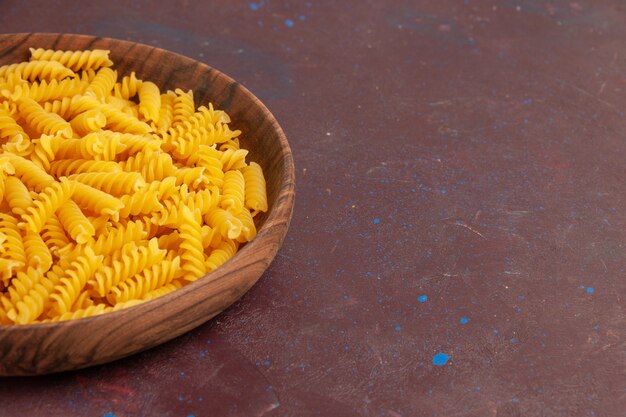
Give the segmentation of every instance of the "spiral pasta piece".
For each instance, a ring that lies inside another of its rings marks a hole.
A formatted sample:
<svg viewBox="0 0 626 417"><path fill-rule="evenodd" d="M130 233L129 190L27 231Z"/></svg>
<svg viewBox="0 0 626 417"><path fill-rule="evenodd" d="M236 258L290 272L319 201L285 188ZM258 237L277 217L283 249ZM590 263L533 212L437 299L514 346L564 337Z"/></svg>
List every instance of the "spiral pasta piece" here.
<svg viewBox="0 0 626 417"><path fill-rule="evenodd" d="M122 154L119 155L121 159L127 159L130 155L134 155L142 151L155 152L160 151L161 141L157 139L147 137L142 135L128 134L120 134L120 142L127 147ZM107 134L105 131L103 134Z"/></svg>
<svg viewBox="0 0 626 417"><path fill-rule="evenodd" d="M218 230L223 237L227 239L237 239L243 231L243 225L241 221L231 213L221 208L214 208L204 215L204 219L209 226Z"/></svg>
<svg viewBox="0 0 626 417"><path fill-rule="evenodd" d="M0 139L7 139L12 138L17 135L21 135L24 137L28 138L28 136L25 132L23 128L19 125L15 119L7 109L0 108Z"/></svg>
<svg viewBox="0 0 626 417"><path fill-rule="evenodd" d="M246 166L245 159L249 151L243 149L237 150L227 149L224 151L218 151L220 155L219 156L222 163L222 168L224 172L231 170L238 170L243 168Z"/></svg>
<svg viewBox="0 0 626 417"><path fill-rule="evenodd" d="M58 115L55 113L48 112L37 102L29 98L21 98L18 102L18 107L20 114L28 124L31 127L37 132L41 134L55 135L59 135L66 138L72 137L73 132L70 124Z"/></svg>
<svg viewBox="0 0 626 417"><path fill-rule="evenodd" d="M193 91L190 90L186 92L180 89L176 89L175 92L176 96L174 99L174 117L172 127L180 123L184 123L188 118L192 116L195 111L195 107Z"/></svg>
<svg viewBox="0 0 626 417"><path fill-rule="evenodd" d="M33 203L33 206L27 208L22 217L25 229L33 233L39 233L48 219L60 206L71 197L75 188L74 183L69 181L65 178L61 178L61 182L56 182L52 185L46 188Z"/></svg>
<svg viewBox="0 0 626 417"><path fill-rule="evenodd" d="M160 91L157 85L148 81L143 81L138 91L139 97L139 114L146 120L157 123L159 122L159 118L161 103L161 96Z"/></svg>
<svg viewBox="0 0 626 417"><path fill-rule="evenodd" d="M96 231L94 226L88 218L84 214L78 205L73 200L69 199L61 205L57 211L59 222L71 237L74 240L79 244L84 244L90 241L91 238L95 236Z"/></svg>
<svg viewBox="0 0 626 417"><path fill-rule="evenodd" d="M48 112L57 114L65 120L69 120L81 113L90 110L98 108L99 102L93 97L81 95L77 95L72 97L65 97L59 100L56 100L43 103L43 109Z"/></svg>
<svg viewBox="0 0 626 417"><path fill-rule="evenodd" d="M245 207L253 212L253 216L260 212L267 212L268 206L266 187L266 183L262 169L257 163L251 162L249 166L243 167L241 170L245 183Z"/></svg>
<svg viewBox="0 0 626 417"><path fill-rule="evenodd" d="M212 146L204 145L200 145L197 152L193 154L187 159L187 163L193 163L196 165L204 168L210 183L221 188L223 185L224 171L222 170L223 166L220 153Z"/></svg>
<svg viewBox="0 0 626 417"><path fill-rule="evenodd" d="M205 262L205 266L208 271L212 271L223 264L228 260L232 258L236 252L238 248L238 243L234 241L230 240L223 240L220 244L216 249L212 250L209 256Z"/></svg>
<svg viewBox="0 0 626 417"><path fill-rule="evenodd" d="M106 231L99 235L95 242L91 246L96 254L109 254L121 248L125 244L129 242L136 242L140 241L146 237L147 233L142 222L136 221L134 222L130 222L125 226L121 226L117 228Z"/></svg>
<svg viewBox="0 0 626 417"><path fill-rule="evenodd" d="M60 63L40 60L33 60L35 61L24 62L15 64L5 65L0 67L0 78L6 78L8 75L13 73L25 80L34 81L37 79L48 80L56 79L60 80L67 77L71 77L76 76L74 72Z"/></svg>
<svg viewBox="0 0 626 417"><path fill-rule="evenodd" d="M254 222L252 214L247 210L242 210L235 215L241 221L242 225L242 231L241 235L236 240L241 243L251 241L256 235L257 231Z"/></svg>
<svg viewBox="0 0 626 417"><path fill-rule="evenodd" d="M109 51L96 49L84 51L66 51L38 48L30 48L31 60L48 61L56 61L68 68L74 71L95 69L112 66L113 62L109 58Z"/></svg>
<svg viewBox="0 0 626 417"><path fill-rule="evenodd" d="M180 247L181 251L182 268L185 273L184 280L192 281L204 275L205 271L204 262L204 255L203 251L201 225L189 208L183 206L181 214L179 218L180 222L178 228L181 241Z"/></svg>
<svg viewBox="0 0 626 417"><path fill-rule="evenodd" d="M119 199L107 193L77 181L71 180L69 182L75 187L72 197L79 206L98 214L111 216L115 219L119 218L118 212L124 205Z"/></svg>
<svg viewBox="0 0 626 417"><path fill-rule="evenodd" d="M192 123L196 123L200 126L204 126L207 127L212 125L215 126L219 123L224 124L230 123L231 120L227 113L221 110L215 110L212 103L209 103L208 109L206 106L200 106L194 115L189 118Z"/></svg>
<svg viewBox="0 0 626 417"><path fill-rule="evenodd" d="M91 95L98 98L103 98L110 95L116 83L117 79L117 72L106 67L99 70L87 89L84 95Z"/></svg>
<svg viewBox="0 0 626 417"><path fill-rule="evenodd" d="M38 139L32 139L33 149L30 155L31 161L32 161L46 171L50 171L50 163L56 158L56 154L58 150L58 142L48 135L43 135Z"/></svg>
<svg viewBox="0 0 626 417"><path fill-rule="evenodd" d="M52 287L51 280L46 277L41 276L27 292L18 300L15 303L7 313L7 318L8 318L17 324L26 324L34 322L43 312L46 303L49 298Z"/></svg>
<svg viewBox="0 0 626 417"><path fill-rule="evenodd" d="M24 81L16 83L9 89L2 90L2 95L16 101L22 98L29 98L38 102L45 102L60 99L64 97L83 94L89 84L85 80L78 78L73 78L60 81L54 79L48 82L44 80L40 82L30 83Z"/></svg>
<svg viewBox="0 0 626 417"><path fill-rule="evenodd" d="M93 172L122 172L122 169L118 163L111 161L106 161L83 159L62 159L51 162L50 167L50 173L57 177Z"/></svg>
<svg viewBox="0 0 626 417"><path fill-rule="evenodd" d="M106 126L106 116L99 109L91 109L79 114L70 121L70 125L75 133L81 136L83 136L89 133L98 131Z"/></svg>
<svg viewBox="0 0 626 417"><path fill-rule="evenodd" d="M174 165L171 156L166 153L158 153L150 151L142 151L124 161L119 163L123 170L127 172L140 172L146 181L151 182L157 180L162 180L168 177L176 175L177 168Z"/></svg>
<svg viewBox="0 0 626 417"><path fill-rule="evenodd" d="M155 130L162 132L167 131L171 127L174 117L174 100L176 96L174 92L168 91L167 93L161 95L161 105L159 109L159 114L158 123L155 124Z"/></svg>
<svg viewBox="0 0 626 417"><path fill-rule="evenodd" d="M2 257L12 260L22 265L26 265L26 260L22 238L17 223L17 219L6 213L0 213L0 232L5 236L5 240L2 245Z"/></svg>
<svg viewBox="0 0 626 417"><path fill-rule="evenodd" d="M70 158L75 158L94 159L108 161L114 159L117 154L122 152L127 148L121 141L120 134L103 135L98 132L92 132L79 139L68 139L54 138L56 148L57 146L56 157L61 159Z"/></svg>
<svg viewBox="0 0 626 417"><path fill-rule="evenodd" d="M52 254L43 239L39 233L27 233L23 238L23 242L26 258L28 262L28 266L45 273L51 268L53 261Z"/></svg>
<svg viewBox="0 0 626 417"><path fill-rule="evenodd" d="M87 282L91 278L102 262L103 256L99 255L96 256L91 248L87 247L85 253L72 262L64 277L61 278L59 284L54 287L54 293L49 297L53 300L52 309L56 314L61 315L69 311Z"/></svg>
<svg viewBox="0 0 626 417"><path fill-rule="evenodd" d="M224 176L223 190L220 202L220 206L224 209L232 211L234 213L240 212L244 207L245 186L244 179L244 175L239 171L227 171Z"/></svg>
<svg viewBox="0 0 626 417"><path fill-rule="evenodd" d="M66 247L70 244L69 238L59 218L56 214L52 214L48 219L42 229L42 237L50 252L59 257L59 251ZM70 202L74 201L69 200L64 203L64 205ZM61 210L63 205L58 209Z"/></svg>
<svg viewBox="0 0 626 417"><path fill-rule="evenodd" d="M13 176L10 176L5 179L4 183L7 200L13 214L20 216L26 213L26 210L34 204L26 185L18 178Z"/></svg>
<svg viewBox="0 0 626 417"><path fill-rule="evenodd" d="M174 173L174 177L176 178L176 185L186 185L193 188L198 188L202 185L208 185L210 182L205 174L205 168L201 167L186 167L177 169Z"/></svg>
<svg viewBox="0 0 626 417"><path fill-rule="evenodd" d="M120 197L120 201L123 203L123 207L120 209L119 214L122 218L132 215L134 216L142 214L149 214L163 209L163 207L159 200L157 195L148 187L141 189L132 194L127 194Z"/></svg>
<svg viewBox="0 0 626 417"><path fill-rule="evenodd" d="M26 295L42 278L44 273L42 270L33 267L29 267L24 271L18 271L7 292L12 305L14 305Z"/></svg>
<svg viewBox="0 0 626 417"><path fill-rule="evenodd" d="M132 73L128 76L123 77L121 81L114 86L114 95L117 97L122 98L127 100L133 97L137 94L138 90L142 83L141 80L137 79L135 72L130 72Z"/></svg>
<svg viewBox="0 0 626 417"><path fill-rule="evenodd" d="M39 166L33 162L17 155L6 153L9 162L11 163L15 170L15 175L28 187L38 192L40 192L47 187L55 183L55 179Z"/></svg>
<svg viewBox="0 0 626 417"><path fill-rule="evenodd" d="M20 156L25 157L30 157L34 150L34 145L30 139L26 136L19 134L14 136L6 143L2 145L2 149L5 153L9 153Z"/></svg>
<svg viewBox="0 0 626 417"><path fill-rule="evenodd" d="M89 283L89 291L95 296L103 297L111 291L113 287L131 278L150 267L161 262L165 257L167 251L159 248L157 239L153 237L148 246L141 246L134 250L123 254L120 260L113 261L112 264L95 273L94 278Z"/></svg>
<svg viewBox="0 0 626 417"><path fill-rule="evenodd" d="M111 288L110 293L107 298L111 304L116 304L120 302L125 302L134 299L142 299L150 292L158 288L168 285L182 274L182 270L180 265L181 261L180 256L173 259L175 260L162 260L132 277L132 279L124 281L115 287Z"/></svg>
<svg viewBox="0 0 626 417"><path fill-rule="evenodd" d="M107 120L107 128L116 131L124 133L147 134L153 129L147 124L139 120L135 117L124 112L109 104L103 103L99 107L104 114Z"/></svg>
<svg viewBox="0 0 626 417"><path fill-rule="evenodd" d="M69 177L71 179L77 181L115 196L120 196L126 194L130 194L139 190L146 186L146 182L140 174L135 172L94 172L90 173L76 174Z"/></svg>

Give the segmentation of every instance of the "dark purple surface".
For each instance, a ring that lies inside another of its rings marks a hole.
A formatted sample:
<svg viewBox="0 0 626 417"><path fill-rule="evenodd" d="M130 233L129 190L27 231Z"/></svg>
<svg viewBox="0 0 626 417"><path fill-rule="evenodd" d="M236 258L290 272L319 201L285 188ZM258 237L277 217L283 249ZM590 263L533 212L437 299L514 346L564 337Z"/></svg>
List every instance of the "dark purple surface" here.
<svg viewBox="0 0 626 417"><path fill-rule="evenodd" d="M246 85L273 110L292 144L299 178L293 223L281 252L261 280L244 298L217 319L159 348L112 364L56 376L0 380L0 415L89 416L455 416L624 416L625 403L624 314L626 240L626 4L621 0L512 0L350 1L166 2L25 2L1 1L0 31L74 32L129 39L176 51L214 66ZM450 357L443 367L432 364L437 352Z"/></svg>

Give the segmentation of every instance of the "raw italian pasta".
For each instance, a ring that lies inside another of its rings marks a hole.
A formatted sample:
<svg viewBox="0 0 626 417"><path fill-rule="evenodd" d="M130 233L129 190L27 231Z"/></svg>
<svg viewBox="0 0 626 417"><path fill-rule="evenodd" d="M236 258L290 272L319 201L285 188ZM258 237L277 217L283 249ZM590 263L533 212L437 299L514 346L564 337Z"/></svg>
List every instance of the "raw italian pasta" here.
<svg viewBox="0 0 626 417"><path fill-rule="evenodd" d="M29 61L0 66L0 206L0 326L77 319L115 311L160 297L202 277L234 256L239 247L256 237L254 217L268 210L265 180L260 165L247 161L248 151L240 147L240 131L229 128L230 116L210 105L196 107L192 90L161 91L158 85L134 74L118 74L106 50L62 51L31 48Z"/></svg>

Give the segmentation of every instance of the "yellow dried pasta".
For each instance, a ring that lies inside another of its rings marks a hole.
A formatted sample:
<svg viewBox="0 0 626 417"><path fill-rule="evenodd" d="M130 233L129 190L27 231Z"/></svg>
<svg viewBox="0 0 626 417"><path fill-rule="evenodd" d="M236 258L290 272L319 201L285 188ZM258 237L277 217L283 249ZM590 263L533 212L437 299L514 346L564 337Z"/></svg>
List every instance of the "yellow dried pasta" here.
<svg viewBox="0 0 626 417"><path fill-rule="evenodd" d="M196 106L193 90L161 91L156 83L138 78L135 73L117 74L107 50L65 51L31 48L30 61L0 66L0 204L4 209L0 214L0 325L24 324L79 319L131 307L166 294L200 278L233 257L241 245L253 239L257 232L253 217L268 210L265 180L260 165L247 161L248 151L240 146L241 131L231 128L229 115L210 104Z"/></svg>

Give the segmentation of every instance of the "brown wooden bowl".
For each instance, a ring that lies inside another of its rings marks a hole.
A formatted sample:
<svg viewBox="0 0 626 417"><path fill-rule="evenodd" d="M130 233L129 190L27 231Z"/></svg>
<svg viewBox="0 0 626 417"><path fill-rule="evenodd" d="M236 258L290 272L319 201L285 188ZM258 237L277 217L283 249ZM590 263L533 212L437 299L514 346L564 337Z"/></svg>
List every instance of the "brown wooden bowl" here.
<svg viewBox="0 0 626 417"><path fill-rule="evenodd" d="M201 279L164 296L131 308L88 318L55 323L6 326L0 326L0 375L6 376L43 374L82 368L115 360L147 349L172 339L211 319L238 299L256 282L275 256L286 234L290 222L294 200L294 169L291 151L283 131L269 110L247 89L219 71L189 58L151 46L119 40L80 35L36 34L0 34L0 65L28 60L30 47L52 48L60 50L109 49L116 68L122 75L135 71L140 78L153 81L163 89L194 89L196 104L212 102L215 107L227 111L232 119L232 127L242 130L242 146L250 151L249 158L262 166L266 177L269 203L269 211L257 221L258 234L254 240L246 245L229 261Z"/></svg>

